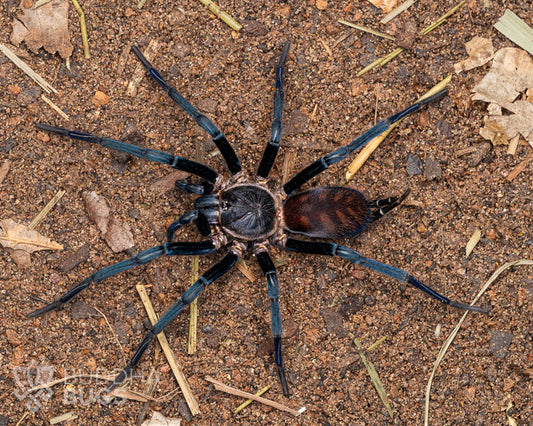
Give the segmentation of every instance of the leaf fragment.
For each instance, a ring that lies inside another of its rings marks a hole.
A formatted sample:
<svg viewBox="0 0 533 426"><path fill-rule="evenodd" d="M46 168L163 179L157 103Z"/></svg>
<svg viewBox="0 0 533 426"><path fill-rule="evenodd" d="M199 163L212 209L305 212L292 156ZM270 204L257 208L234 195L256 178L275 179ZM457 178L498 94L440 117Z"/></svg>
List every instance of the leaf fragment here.
<svg viewBox="0 0 533 426"><path fill-rule="evenodd" d="M480 240L482 234L480 229L476 229L472 235L466 246L466 257L467 257L471 254L473 250Z"/></svg>
<svg viewBox="0 0 533 426"><path fill-rule="evenodd" d="M51 54L59 53L63 59L71 56L73 50L68 29L68 16L69 2L66 0L54 0L38 8L25 8L22 4L23 14L13 21L13 30L11 36L11 42L17 47L23 40L30 50L35 53L42 47Z"/></svg>
<svg viewBox="0 0 533 426"><path fill-rule="evenodd" d="M53 241L34 230L30 230L26 225L20 224L10 219L2 219L0 222L0 244L5 247L20 250L30 253L41 250L63 250L63 246L60 244Z"/></svg>

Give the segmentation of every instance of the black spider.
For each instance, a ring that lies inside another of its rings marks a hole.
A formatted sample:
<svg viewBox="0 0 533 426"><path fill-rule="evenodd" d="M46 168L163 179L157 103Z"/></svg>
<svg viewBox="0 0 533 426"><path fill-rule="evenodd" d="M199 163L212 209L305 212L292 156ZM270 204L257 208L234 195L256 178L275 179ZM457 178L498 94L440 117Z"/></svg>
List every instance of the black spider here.
<svg viewBox="0 0 533 426"><path fill-rule="evenodd" d="M203 255L224 249L227 253L222 259L200 277L159 320L142 341L128 364L107 389L112 390L126 379L154 338L159 333L210 284L230 270L249 248L254 253L266 277L271 305L271 321L275 352L275 359L283 393L288 396L289 392L282 357L281 340L282 332L279 302L279 287L275 267L268 253L269 244L295 252L342 257L354 264L359 264L416 287L441 302L457 308L485 313L486 309L453 301L442 295L402 270L365 257L351 249L332 243L296 239L290 234L297 234L311 238L332 239L359 234L369 223L375 221L402 202L406 195L368 202L360 192L346 187L318 187L301 192L296 192L302 185L388 129L392 124L445 95L444 90L380 122L354 141L319 159L298 173L281 187L269 189L267 179L279 149L282 125L283 89L282 85L284 65L289 51L289 41L284 46L276 69L273 116L270 140L265 150L254 181L250 181L243 176L239 159L224 135L210 119L200 113L174 88L169 85L135 45L132 50L152 77L201 127L207 131L222 154L231 174L230 179L225 179L214 170L202 164L155 150L143 148L115 140L43 124L35 125L40 129L125 152L144 159L167 164L200 177L203 183L176 182L179 188L200 195L194 202L194 209L182 216L168 228L168 242L144 251L132 257L96 272L47 306L30 313L27 317L35 317L62 306L87 287L135 266L144 264L163 255ZM175 231L192 221L206 239L200 242L173 241Z"/></svg>

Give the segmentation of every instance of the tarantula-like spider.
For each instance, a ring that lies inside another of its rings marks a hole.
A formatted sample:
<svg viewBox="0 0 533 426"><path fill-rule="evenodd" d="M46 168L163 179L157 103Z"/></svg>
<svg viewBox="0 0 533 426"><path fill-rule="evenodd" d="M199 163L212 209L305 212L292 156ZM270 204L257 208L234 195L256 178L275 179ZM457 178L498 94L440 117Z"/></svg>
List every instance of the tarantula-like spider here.
<svg viewBox="0 0 533 426"><path fill-rule="evenodd" d="M422 290L440 302L461 309L485 313L486 309L450 300L402 270L365 257L352 249L329 242L296 239L294 235L328 240L357 235L370 223L377 220L402 202L406 195L368 202L360 192L346 187L319 187L297 192L302 185L388 129L393 124L446 94L446 89L381 121L350 144L339 148L309 165L282 186L272 190L266 183L279 149L282 129L283 85L283 72L289 49L289 42L285 42L276 70L273 115L270 139L265 150L254 181L250 181L243 176L240 161L225 136L210 119L199 112L173 87L160 74L134 45L132 50L151 76L168 94L173 101L193 118L197 124L207 131L220 151L231 174L230 179L224 178L211 168L197 162L155 150L142 148L119 141L44 124L36 124L37 128L75 139L97 144L147 160L166 164L201 178L201 183L178 181L176 187L198 195L194 202L194 209L178 218L167 230L168 242L141 252L130 258L97 271L48 305L30 313L27 317L35 317L62 306L87 287L136 266L144 264L164 255L204 255L224 249L226 255L199 278L159 320L144 338L127 365L108 388L109 392L126 379L154 338L160 332L211 283L229 271L248 249L255 255L265 275L271 311L271 325L274 342L275 361L283 393L288 397L289 393L281 347L282 325L280 312L278 279L274 265L268 252L269 245L296 252L340 257L354 264L359 264ZM174 234L179 228L193 222L206 239L199 242L174 241Z"/></svg>

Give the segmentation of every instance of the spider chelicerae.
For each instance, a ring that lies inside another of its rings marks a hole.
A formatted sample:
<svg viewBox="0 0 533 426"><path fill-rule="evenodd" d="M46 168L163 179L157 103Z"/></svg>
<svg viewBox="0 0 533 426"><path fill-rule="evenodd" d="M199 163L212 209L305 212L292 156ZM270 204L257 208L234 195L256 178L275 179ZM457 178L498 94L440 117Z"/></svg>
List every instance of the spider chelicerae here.
<svg viewBox="0 0 533 426"><path fill-rule="evenodd" d="M281 347L282 327L279 300L279 286L276 271L268 250L270 245L294 252L341 257L352 263L361 265L411 285L425 292L438 301L456 308L485 313L486 309L450 300L404 271L392 266L367 258L350 248L326 241L317 241L313 239L331 240L359 234L370 223L379 219L402 202L409 191L398 197L369 201L359 192L349 187L318 187L298 192L300 187L333 164L342 160L403 118L445 95L448 90L443 90L381 121L348 145L341 147L312 163L284 184L273 189L268 177L278 152L282 133L283 83L284 66L289 52L289 42L285 42L276 70L273 115L270 138L253 181L244 176L239 159L224 135L211 120L194 108L174 87L170 86L134 44L132 50L151 76L181 108L185 110L212 138L223 157L231 175L229 179L203 164L156 150L144 148L115 140L44 124L36 124L39 129L103 146L148 160L166 164L201 178L200 184L183 181L175 182L178 188L198 195L194 202L194 209L179 217L167 230L168 242L141 252L130 258L97 271L51 303L27 315L32 318L58 308L89 286L133 267L144 264L164 255L203 255L220 251L226 252L223 258L202 275L160 319L145 336L127 365L108 388L108 392L125 381L154 338L159 333L210 284L228 272L247 251L251 251L258 261L266 279L271 312L271 325L274 342L274 357L283 393L288 397L289 393ZM174 235L178 229L193 222L205 239L199 242L174 241Z"/></svg>

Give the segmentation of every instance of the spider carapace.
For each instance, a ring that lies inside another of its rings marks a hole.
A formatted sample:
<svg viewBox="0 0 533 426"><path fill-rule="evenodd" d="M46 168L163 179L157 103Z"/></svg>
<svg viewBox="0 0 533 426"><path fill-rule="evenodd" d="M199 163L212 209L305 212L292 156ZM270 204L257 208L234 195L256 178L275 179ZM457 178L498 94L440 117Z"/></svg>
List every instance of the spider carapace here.
<svg viewBox="0 0 533 426"><path fill-rule="evenodd" d="M282 129L283 87L283 72L290 44L286 41L276 68L273 115L271 134L254 180L244 178L239 159L224 135L211 120L199 112L173 87L168 83L135 46L131 49L151 76L168 94L173 101L186 112L208 133L222 154L231 176L225 179L213 169L203 164L153 149L143 148L112 139L39 123L36 128L76 139L97 144L151 161L162 163L199 177L202 182L176 181L178 188L197 195L193 209L179 217L167 230L168 242L143 251L132 257L97 271L51 303L30 313L28 317L35 317L62 306L87 287L133 267L147 263L161 256L205 255L220 251L226 254L199 278L161 317L143 339L125 368L108 387L108 391L122 383L137 364L155 336L159 333L210 284L230 270L248 249L255 255L265 275L270 303L275 362L283 393L288 396L289 392L281 346L282 327L277 273L268 251L270 245L295 252L340 257L352 263L361 265L416 287L442 303L458 308L478 312L488 312L483 308L450 300L401 269L365 257L354 250L329 241L316 241L312 239L331 240L347 236L354 236L402 202L408 191L397 197L367 201L359 191L345 187L318 187L298 192L300 187L333 164L342 160L403 118L445 95L447 91L443 90L381 121L350 143L337 149L312 163L274 191L270 190L266 183L279 149ZM175 241L175 234L181 227L191 223L195 224L205 239L199 242Z"/></svg>

